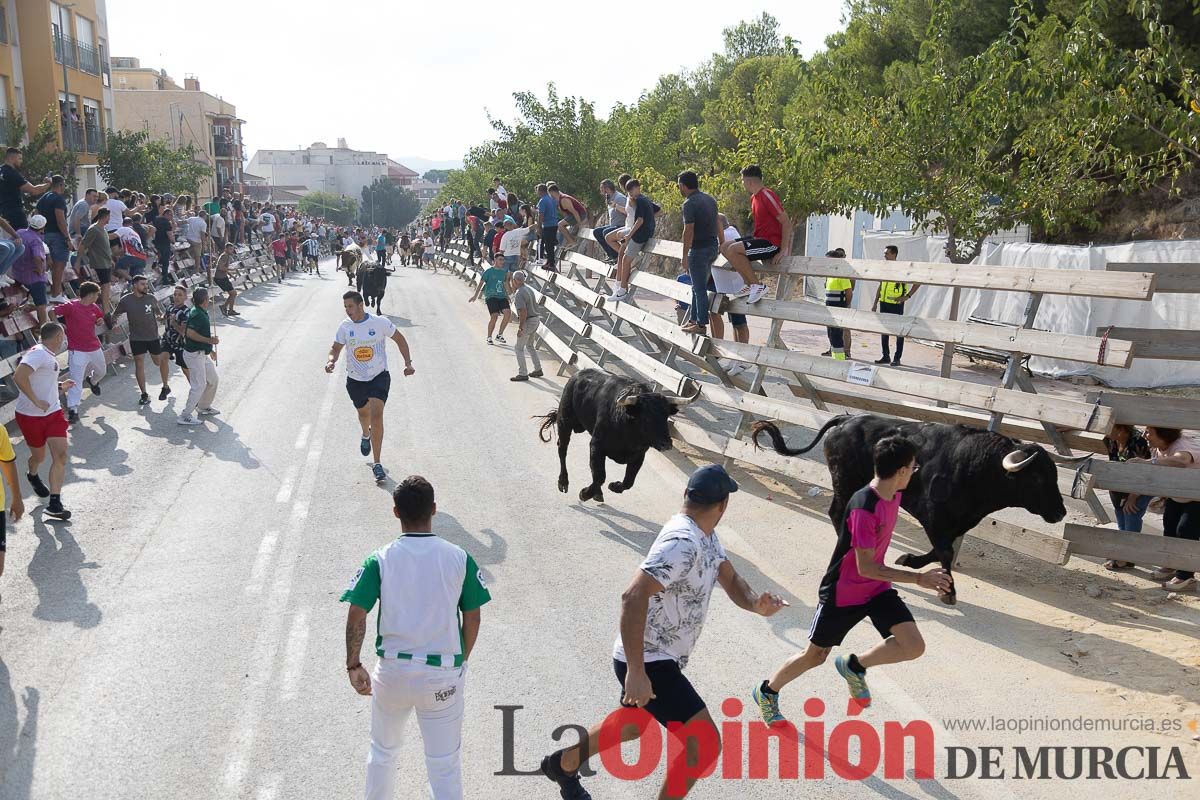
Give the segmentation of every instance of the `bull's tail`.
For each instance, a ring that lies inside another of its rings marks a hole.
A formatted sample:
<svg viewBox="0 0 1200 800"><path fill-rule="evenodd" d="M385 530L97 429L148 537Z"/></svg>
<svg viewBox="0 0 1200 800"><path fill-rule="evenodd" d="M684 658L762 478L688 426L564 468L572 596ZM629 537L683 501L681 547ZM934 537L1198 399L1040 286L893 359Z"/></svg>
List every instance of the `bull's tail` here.
<svg viewBox="0 0 1200 800"><path fill-rule="evenodd" d="M839 425L845 420L849 418L846 414L830 419L817 433L813 440L804 447L796 449L790 448L779 429L774 423L766 421L759 421L754 423L751 430L753 443L756 448L760 447L759 436L764 433L770 438L775 451L780 454L790 456L802 455L814 448L828 430Z"/></svg>
<svg viewBox="0 0 1200 800"><path fill-rule="evenodd" d="M552 410L546 415L535 415L532 419L542 420L539 430L539 439L546 444L552 441L552 434L549 432L558 424L559 412L557 408Z"/></svg>

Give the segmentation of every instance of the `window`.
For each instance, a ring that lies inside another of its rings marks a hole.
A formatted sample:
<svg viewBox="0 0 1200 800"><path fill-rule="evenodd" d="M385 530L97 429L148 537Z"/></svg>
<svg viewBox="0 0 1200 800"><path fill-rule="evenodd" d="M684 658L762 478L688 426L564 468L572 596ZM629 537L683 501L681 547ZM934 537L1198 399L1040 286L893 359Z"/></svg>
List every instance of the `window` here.
<svg viewBox="0 0 1200 800"><path fill-rule="evenodd" d="M3 4L0 4L0 43L7 43L9 40L8 29L7 6Z"/></svg>
<svg viewBox="0 0 1200 800"><path fill-rule="evenodd" d="M92 48L95 46L94 29L93 22L89 19L78 14L74 14L75 28L75 36L79 44Z"/></svg>

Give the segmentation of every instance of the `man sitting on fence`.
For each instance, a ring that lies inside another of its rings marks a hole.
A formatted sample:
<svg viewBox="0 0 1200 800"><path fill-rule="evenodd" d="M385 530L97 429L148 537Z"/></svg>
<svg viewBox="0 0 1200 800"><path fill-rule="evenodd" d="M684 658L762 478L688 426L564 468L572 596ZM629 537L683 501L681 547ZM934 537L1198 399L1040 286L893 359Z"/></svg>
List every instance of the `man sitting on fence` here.
<svg viewBox="0 0 1200 800"><path fill-rule="evenodd" d="M726 242L722 252L732 268L740 274L748 285L738 297L745 296L750 304L757 303L767 292L767 287L756 279L754 272L750 265L752 261L768 261L773 265L790 256L792 240L792 223L777 194L764 185L761 168L757 165L749 165L741 171L743 185L751 197L751 208L754 225L754 235L731 242Z"/></svg>
<svg viewBox="0 0 1200 800"><path fill-rule="evenodd" d="M871 308L885 314L903 315L905 302L914 295L919 285L910 283L891 281L881 281L878 294ZM874 363L879 364L889 363L894 366L900 366L904 347L904 337L896 337L897 341L894 359L890 359L889 337L885 333L881 337L882 357ZM894 245L887 245L884 251L884 258L888 261L895 261L898 256L898 248Z"/></svg>

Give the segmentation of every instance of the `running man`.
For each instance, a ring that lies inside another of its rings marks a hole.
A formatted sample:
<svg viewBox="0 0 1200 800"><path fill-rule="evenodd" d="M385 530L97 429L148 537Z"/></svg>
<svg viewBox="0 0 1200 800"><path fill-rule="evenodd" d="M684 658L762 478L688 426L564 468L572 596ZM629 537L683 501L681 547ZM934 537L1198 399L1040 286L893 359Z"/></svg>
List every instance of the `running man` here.
<svg viewBox="0 0 1200 800"><path fill-rule="evenodd" d="M774 191L764 185L761 168L753 164L741 170L742 184L751 197L751 209L755 235L724 243L722 252L729 264L745 281L747 285L736 297L746 297L748 303L755 304L767 294L768 288L757 279L751 265L751 261L767 261L773 265L790 256L793 236L793 225L778 196Z"/></svg>
<svg viewBox="0 0 1200 800"><path fill-rule="evenodd" d="M475 302L482 292L489 314L487 330L487 344L492 345L495 341L506 343L503 334L511 318L510 306L506 291L509 273L505 266L505 258L502 253L496 255L493 261L494 265L483 272L479 284L468 302ZM493 339L493 333L498 319L502 319L499 331Z"/></svg>
<svg viewBox="0 0 1200 800"><path fill-rule="evenodd" d="M302 247L306 264L310 264L316 275L320 277L319 267L320 241L315 234L310 234L303 243Z"/></svg>
<svg viewBox="0 0 1200 800"><path fill-rule="evenodd" d="M82 399L82 390L85 383L96 397L101 394L99 383L107 370L106 358L96 333L96 325L105 318L98 304L101 297L101 287L92 281L85 281L80 286L78 299L56 306L53 311L65 326L68 345L68 368L73 388L67 390L68 422L72 424L79 422L78 409Z"/></svg>
<svg viewBox="0 0 1200 800"><path fill-rule="evenodd" d="M373 455L372 471L377 482L385 481L386 473L381 464L381 451L384 433L384 410L390 389L391 377L387 367L386 341L390 339L396 343L404 360L403 374L407 377L415 373L407 340L387 317L370 315L365 308L363 295L356 291L347 291L342 298L347 318L339 325L325 367L327 373L333 373L341 350L348 347L346 362L347 391L357 412L362 432L360 451L363 456Z"/></svg>
<svg viewBox="0 0 1200 800"><path fill-rule="evenodd" d="M159 398L164 400L169 392L169 378L170 362L161 345L158 321L164 317L158 303L148 291L148 280L146 275L138 275L131 279L132 292L121 299L110 317L109 326L121 315L126 315L129 322L130 351L135 363L135 376L140 392L139 405L148 405L151 401L146 388L145 357L148 353L152 361L159 368L162 387Z"/></svg>
<svg viewBox="0 0 1200 800"><path fill-rule="evenodd" d="M861 708L870 705L871 697L866 681L866 671L872 667L914 660L924 653L924 642L912 615L892 585L892 581L913 584L942 593L950 591L950 576L940 567L921 572L886 567L884 561L900 508L902 494L918 469L915 444L901 436L893 436L878 440L873 449L874 479L850 498L830 565L819 587L819 601L809 632L810 643L805 651L788 659L770 679L755 687L752 694L766 724L785 720L779 709L779 691L802 674L824 663L832 648L840 645L847 634L867 616L885 641L862 655L837 656L834 666L849 686L851 697Z"/></svg>
<svg viewBox="0 0 1200 800"><path fill-rule="evenodd" d="M714 586L717 582L738 607L768 617L789 604L773 593L756 594L728 560L715 530L729 505L729 496L739 488L721 465L711 464L698 468L689 478L682 509L662 529L622 598L619 636L614 644L613 666L621 687L620 706L642 708L674 736L682 734L685 740L680 759L667 765L667 779L659 798L683 798L696 780L687 775L704 774L718 756L720 736L703 700L682 672L700 635ZM559 786L561 796L570 800L591 800L579 779L580 767L599 752L601 725L595 725L579 744L543 758L540 771ZM622 726L621 740L630 741L639 736L646 722ZM684 731L671 731L672 722L685 726ZM680 773L684 756L688 761L684 774Z"/></svg>
<svg viewBox="0 0 1200 800"><path fill-rule="evenodd" d="M219 307L224 316L240 316L240 312L235 311L234 306L238 293L231 279L231 272L236 254L236 247L232 242L228 242L223 246L223 251L215 260L213 283L226 293L225 300Z"/></svg>
<svg viewBox="0 0 1200 800"><path fill-rule="evenodd" d="M65 521L71 519L71 512L63 507L61 496L68 456L68 423L62 411L60 393L73 389L74 380L59 381L59 367L56 357L65 347L65 331L61 324L50 322L40 326L39 343L26 351L14 373L14 382L20 392L15 402L15 418L30 453L27 465L27 478L38 497L50 499L45 511L46 516ZM48 488L38 473L49 447L51 459Z"/></svg>
<svg viewBox="0 0 1200 800"><path fill-rule="evenodd" d="M365 797L369 800L391 800L395 794L396 764L408 719L415 710L424 746L429 794L437 800L462 800L461 751L466 663L475 647L481 623L481 607L491 599L475 560L463 549L432 534L432 519L437 511L433 488L423 476L408 476L393 492L393 515L400 520L403 534L367 558L340 600L349 603L346 625L346 665L351 686L361 695L371 696L371 744L368 755ZM360 660L368 614L378 601L379 607L375 649L378 659L370 675Z"/></svg>

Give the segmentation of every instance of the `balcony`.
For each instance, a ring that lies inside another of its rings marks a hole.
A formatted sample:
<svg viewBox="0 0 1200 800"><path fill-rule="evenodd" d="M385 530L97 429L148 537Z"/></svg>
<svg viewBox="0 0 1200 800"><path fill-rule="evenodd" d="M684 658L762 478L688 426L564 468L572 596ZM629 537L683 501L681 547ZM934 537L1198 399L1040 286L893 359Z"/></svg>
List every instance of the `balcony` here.
<svg viewBox="0 0 1200 800"><path fill-rule="evenodd" d="M79 69L84 72L98 76L101 74L101 57L99 52L91 46L81 43L77 43Z"/></svg>
<svg viewBox="0 0 1200 800"><path fill-rule="evenodd" d="M85 124L85 140L86 152L94 154L99 153L104 146L104 131L100 126L93 124Z"/></svg>
<svg viewBox="0 0 1200 800"><path fill-rule="evenodd" d="M8 110L0 111L0 143L6 144L11 142L11 132L14 119L13 115Z"/></svg>
<svg viewBox="0 0 1200 800"><path fill-rule="evenodd" d="M62 121L61 126L63 149L71 152L96 154L101 150L104 144L104 136L103 129L96 124Z"/></svg>
<svg viewBox="0 0 1200 800"><path fill-rule="evenodd" d="M54 53L56 62L82 71L97 76L101 75L102 58L100 52L88 44L77 41L70 37L66 37L56 32L53 37L54 43Z"/></svg>

